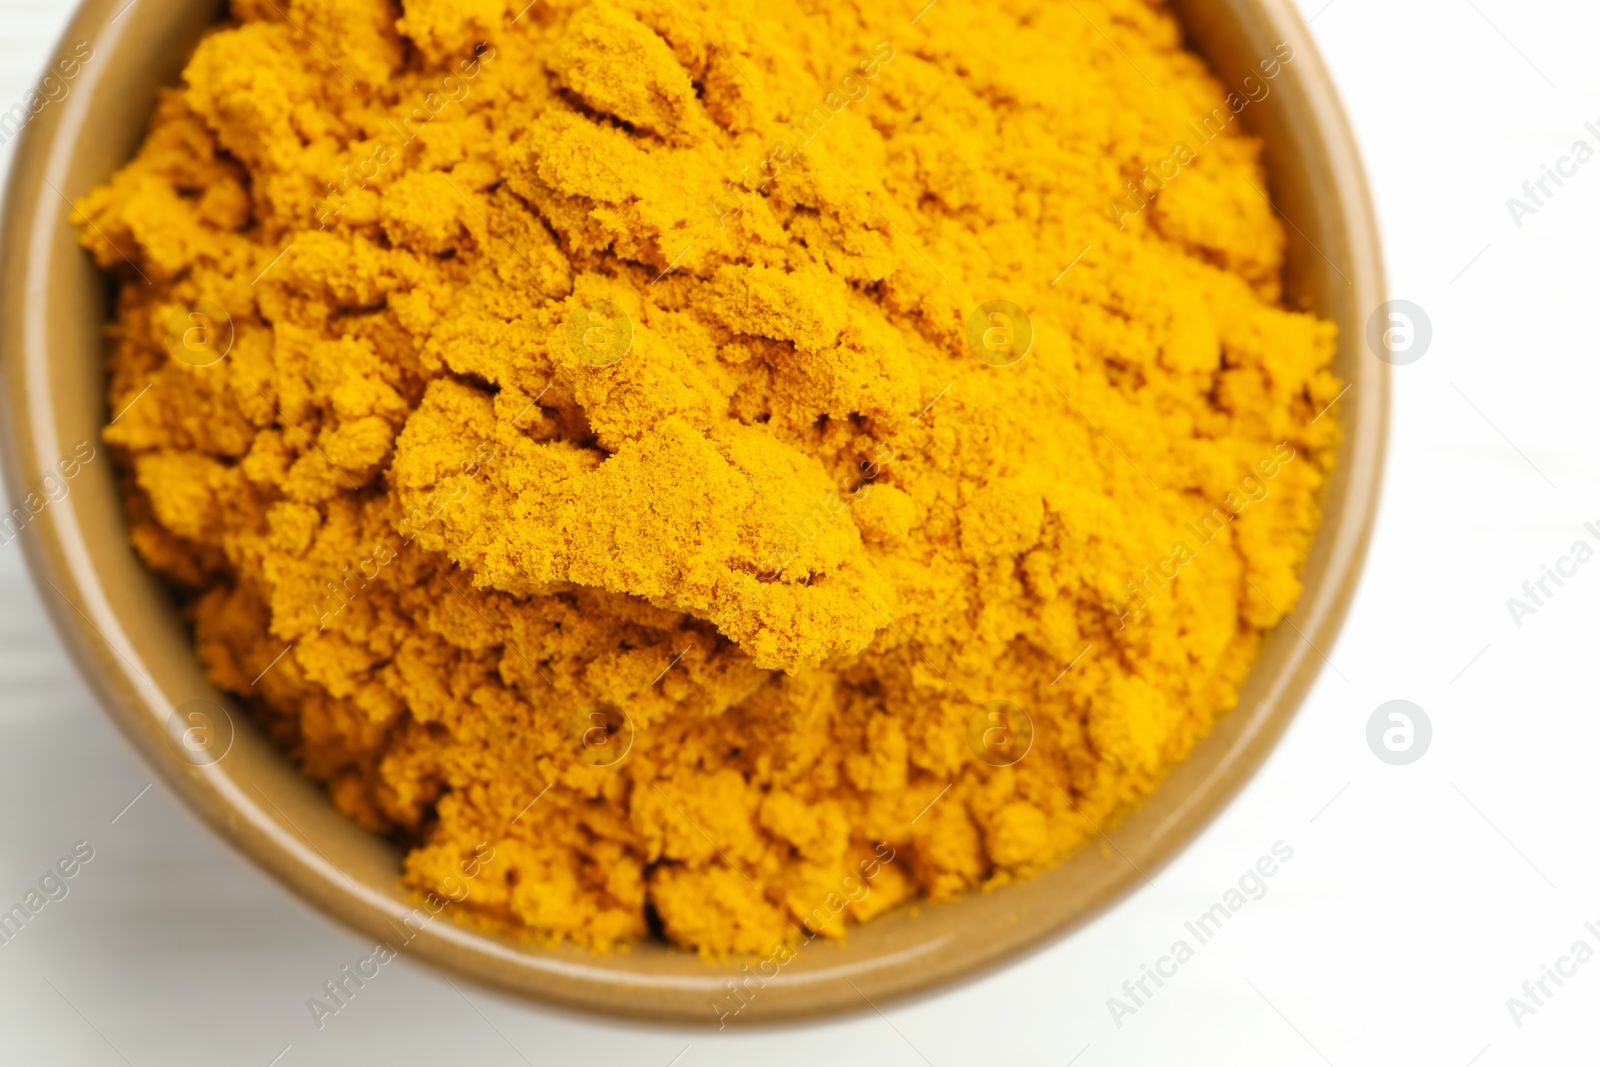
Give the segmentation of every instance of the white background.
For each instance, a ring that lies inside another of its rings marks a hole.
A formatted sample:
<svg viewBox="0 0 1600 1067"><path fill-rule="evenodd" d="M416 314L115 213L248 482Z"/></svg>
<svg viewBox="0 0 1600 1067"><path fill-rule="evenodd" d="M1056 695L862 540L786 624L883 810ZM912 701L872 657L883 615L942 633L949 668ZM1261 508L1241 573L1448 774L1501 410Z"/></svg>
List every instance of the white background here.
<svg viewBox="0 0 1600 1067"><path fill-rule="evenodd" d="M1565 152L1600 115L1600 7L1582 2L1307 0L1302 9L1345 97L1373 182L1395 296L1415 301L1432 316L1433 347L1419 362L1397 369L1392 440L1383 506L1364 580L1332 660L1280 746L1242 796L1174 864L1092 926L1012 967L937 995L819 1025L710 1032L644 1026L565 1014L443 977L402 958L318 1032L304 1003L321 982L370 948L271 882L209 833L158 782L113 824L110 819L153 780L76 679L47 624L15 543L0 550L0 900L11 904L76 840L91 840L96 857L15 941L0 948L0 1062L23 1064L239 1065L364 1063L599 1064L1019 1064L1482 1065L1593 1061L1600 960L1587 964L1518 1028L1505 1001L1571 947L1600 912L1594 779L1600 731L1594 688L1600 560L1587 566L1518 629L1505 601L1582 536L1584 520L1600 520L1600 366L1595 357L1600 158L1590 163L1519 230L1505 200ZM1105 1004L1278 839L1295 849L1268 889L1118 1029ZM0 0L0 108L20 99L33 84L70 12L62 0ZM1394 697L1421 704L1435 728L1431 750L1410 767L1381 764L1365 744L1368 715Z"/></svg>

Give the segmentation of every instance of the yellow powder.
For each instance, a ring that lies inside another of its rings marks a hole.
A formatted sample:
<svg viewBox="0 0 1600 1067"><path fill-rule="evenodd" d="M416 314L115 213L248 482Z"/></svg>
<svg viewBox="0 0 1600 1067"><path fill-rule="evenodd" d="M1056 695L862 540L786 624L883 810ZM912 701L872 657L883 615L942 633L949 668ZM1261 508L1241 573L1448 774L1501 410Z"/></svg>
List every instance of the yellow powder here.
<svg viewBox="0 0 1600 1067"><path fill-rule="evenodd" d="M406 882L461 898L456 912L533 939L613 946L650 931L707 953L768 951L805 933L830 936L903 900L1007 882L1057 862L1149 793L1231 704L1266 631L1293 605L1335 442L1332 326L1278 306L1284 240L1242 112L1293 55L1266 56L1248 92L1213 79L1163 5L1143 0L1005 3L910 3L599 0L526 0L235 0L231 21L204 38L134 161L80 203L84 243L123 279L113 334L109 409L131 408L104 432L122 467L136 548L182 592L211 678L238 695L351 817L410 842Z"/></svg>

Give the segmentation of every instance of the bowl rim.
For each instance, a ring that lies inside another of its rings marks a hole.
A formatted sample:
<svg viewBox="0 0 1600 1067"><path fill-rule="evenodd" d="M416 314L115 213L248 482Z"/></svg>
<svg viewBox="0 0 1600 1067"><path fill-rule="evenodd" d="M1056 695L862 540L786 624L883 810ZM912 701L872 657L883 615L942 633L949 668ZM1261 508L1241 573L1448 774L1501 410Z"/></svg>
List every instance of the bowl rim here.
<svg viewBox="0 0 1600 1067"><path fill-rule="evenodd" d="M18 537L45 608L79 670L110 717L159 776L218 835L317 909L371 937L382 938L409 909L391 895L355 885L342 871L223 777L182 765L165 747L150 716L172 702L106 634L128 637L92 565L75 504L68 498L46 509ZM754 1025L868 1010L887 1000L941 993L1048 946L1113 906L1188 847L1257 771L1321 672L1321 663L1304 650L1280 664L1261 702L1272 710L1251 718L1221 758L1153 832L1160 845L1139 864L1104 877L1091 903L1033 924L1027 935L987 946L967 946L958 959L928 947L873 958L871 967L819 966L797 975L794 989L765 998ZM0 216L0 466L13 493L26 486L42 458L64 454L52 404L46 320L54 281L49 236L70 215L49 177L64 174L73 145L90 127L90 85L103 71L86 71L84 90L37 115L20 135ZM647 974L502 941L469 927L434 923L412 943L418 956L458 974L573 1010L678 1023L710 1023L701 998L729 973L706 966L706 977L675 986L670 975ZM1360 577L1380 495L1389 419L1389 368L1359 355L1356 428L1340 449L1340 476L1351 478L1337 530L1326 512L1315 536L1337 540L1313 597L1311 585L1287 620L1313 650L1332 646ZM1355 306L1376 307L1385 297L1384 273L1375 215L1353 135L1321 58L1290 0L1232 0L1234 17L1252 17L1298 49L1291 79L1302 87L1313 128L1304 135L1324 151L1346 236ZM84 0L60 39L109 48L144 16L125 0ZM1205 0L1173 0L1181 21L1186 13ZM1361 338L1345 328L1339 346L1359 348ZM956 903L926 907L957 908L976 895L971 891ZM1117 827L1106 838L1115 847L1125 831Z"/></svg>

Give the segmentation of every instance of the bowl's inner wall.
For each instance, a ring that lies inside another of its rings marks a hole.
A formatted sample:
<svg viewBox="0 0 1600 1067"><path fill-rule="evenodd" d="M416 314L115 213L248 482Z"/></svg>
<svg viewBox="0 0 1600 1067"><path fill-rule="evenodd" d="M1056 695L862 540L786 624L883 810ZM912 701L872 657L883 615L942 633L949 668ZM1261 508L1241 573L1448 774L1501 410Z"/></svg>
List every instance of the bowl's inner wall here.
<svg viewBox="0 0 1600 1067"><path fill-rule="evenodd" d="M13 424L10 474L18 494L79 441L95 442L99 455L40 518L29 554L58 591L42 590L75 652L121 726L194 807L256 859L326 909L374 937L394 941L394 923L416 905L398 884L399 852L343 817L250 723L250 717L206 682L168 593L131 551L109 454L98 438L107 417L103 365L104 281L79 247L64 200L47 185L30 193L34 171L69 198L84 195L130 157L143 136L158 85L173 85L196 39L220 14L215 0L172 0L136 6L109 29L105 24L125 0L88 0L62 44L91 38L97 50L72 96L34 122L14 173L5 276L26 279L21 341L8 344L7 369ZM851 932L847 946L808 946L752 1004L746 1020L860 1005L842 973L875 998L923 988L1018 952L1089 916L1165 862L1221 806L1264 755L1320 661L1291 627L1281 626L1271 636L1236 708L1147 802L1110 835L1116 850L1086 848L1036 879L948 904L898 910ZM1358 312L1382 286L1375 265L1345 237L1366 224L1326 145L1328 115L1315 113L1320 65L1299 23L1272 0L1176 0L1194 43L1230 88L1286 35L1298 52L1244 120L1269 141L1270 192L1291 225L1288 300L1336 321L1342 338L1335 370L1369 401L1340 406L1346 434L1296 619L1313 636L1336 620L1368 523L1372 449L1381 448L1383 384L1375 361L1357 359ZM746 961L713 964L651 942L606 959L572 948L527 948L435 920L406 949L484 978L578 1006L710 1021L709 1003ZM201 697L232 707L237 736L228 755L213 767L190 768L167 747L164 730L174 708ZM1363 481L1355 517L1346 521L1353 477Z"/></svg>

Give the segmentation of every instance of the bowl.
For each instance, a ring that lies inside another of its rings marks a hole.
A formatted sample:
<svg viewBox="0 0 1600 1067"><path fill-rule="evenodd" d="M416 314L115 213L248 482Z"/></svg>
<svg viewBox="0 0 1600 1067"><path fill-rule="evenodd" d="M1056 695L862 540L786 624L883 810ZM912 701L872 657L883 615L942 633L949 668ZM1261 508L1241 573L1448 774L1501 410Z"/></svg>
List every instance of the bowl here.
<svg viewBox="0 0 1600 1067"><path fill-rule="evenodd" d="M25 509L25 553L58 632L109 714L144 757L197 814L245 855L317 907L376 942L408 937L401 951L472 979L580 1010L705 1024L747 960L712 961L650 941L608 956L573 947L535 948L444 919L406 923L417 902L399 882L400 850L347 819L205 678L172 600L132 550L110 460L98 437L107 420L102 330L111 309L106 280L78 244L69 206L130 158L143 137L158 86L174 83L201 32L223 14L216 0L86 0L67 30L58 55L85 41L95 49L62 98L49 101L27 127L14 162L0 240L0 431L7 481ZM1367 318L1385 297L1379 244L1357 152L1329 78L1290 0L1173 0L1191 41L1225 83L1234 84L1282 40L1297 50L1265 98L1245 110L1245 125L1265 140L1270 199L1288 224L1287 300L1335 322L1341 334L1334 371L1351 386L1338 407L1345 432L1296 611L1270 634L1235 707L1148 800L1110 833L1110 849L1086 848L1032 880L942 903L900 908L852 931L844 944L810 945L752 997L740 1023L858 1010L981 972L1047 943L1106 908L1169 860L1221 809L1263 761L1321 668L1352 594L1372 523L1386 438L1388 367L1362 348ZM236 710L202 726L228 732L225 759L196 759L171 733L190 721L177 710L198 699ZM95 446L97 459L75 464L64 494L33 514L29 496L83 441Z"/></svg>

